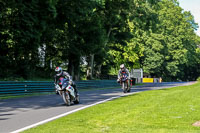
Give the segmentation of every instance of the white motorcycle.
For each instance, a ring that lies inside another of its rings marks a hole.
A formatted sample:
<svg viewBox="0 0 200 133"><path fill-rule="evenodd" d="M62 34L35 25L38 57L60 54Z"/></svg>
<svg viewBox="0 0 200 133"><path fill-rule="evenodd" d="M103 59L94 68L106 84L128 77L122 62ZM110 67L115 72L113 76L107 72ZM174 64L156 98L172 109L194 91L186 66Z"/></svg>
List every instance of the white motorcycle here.
<svg viewBox="0 0 200 133"><path fill-rule="evenodd" d="M76 94L75 89L70 85L68 80L65 78L61 77L60 79L59 77L59 81L58 84L55 85L56 91L60 94L58 95L62 96L63 100L67 106L70 106L72 103L77 104L80 102L80 99L78 94Z"/></svg>
<svg viewBox="0 0 200 133"><path fill-rule="evenodd" d="M124 93L130 92L131 86L130 84L129 86L128 75L126 73L122 73L122 75L120 79L120 85L122 85L122 89Z"/></svg>

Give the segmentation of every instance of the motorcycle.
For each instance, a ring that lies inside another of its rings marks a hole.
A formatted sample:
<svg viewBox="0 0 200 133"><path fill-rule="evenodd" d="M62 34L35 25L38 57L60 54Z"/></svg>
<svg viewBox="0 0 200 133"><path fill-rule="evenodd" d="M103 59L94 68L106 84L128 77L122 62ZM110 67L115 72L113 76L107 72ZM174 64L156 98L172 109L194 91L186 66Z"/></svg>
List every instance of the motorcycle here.
<svg viewBox="0 0 200 133"><path fill-rule="evenodd" d="M58 84L55 85L56 90L61 97L62 95L63 100L67 106L70 106L72 103L77 104L81 101L80 100L79 95L76 94L75 90L69 83L68 79L64 78L60 77L62 78L59 78L59 80Z"/></svg>
<svg viewBox="0 0 200 133"><path fill-rule="evenodd" d="M122 75L120 79L120 85L122 85L122 89L124 93L130 92L130 90L131 86L129 85L128 76L126 73L122 73Z"/></svg>

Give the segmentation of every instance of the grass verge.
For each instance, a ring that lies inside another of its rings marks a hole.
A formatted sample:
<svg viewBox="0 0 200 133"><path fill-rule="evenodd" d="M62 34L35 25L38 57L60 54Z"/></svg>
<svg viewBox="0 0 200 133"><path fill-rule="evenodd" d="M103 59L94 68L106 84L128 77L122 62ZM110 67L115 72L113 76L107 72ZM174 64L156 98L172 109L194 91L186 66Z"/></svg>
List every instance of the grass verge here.
<svg viewBox="0 0 200 133"><path fill-rule="evenodd" d="M148 91L117 99L85 109L67 116L34 128L24 131L26 133L47 133L63 133L67 132L80 133L100 133L104 132L115 133L130 133L134 132L139 133L186 133L196 133L200 131L200 127L193 127L192 124L200 119L200 96L199 98L200 90L200 82L190 86L185 86L166 89L160 90Z"/></svg>

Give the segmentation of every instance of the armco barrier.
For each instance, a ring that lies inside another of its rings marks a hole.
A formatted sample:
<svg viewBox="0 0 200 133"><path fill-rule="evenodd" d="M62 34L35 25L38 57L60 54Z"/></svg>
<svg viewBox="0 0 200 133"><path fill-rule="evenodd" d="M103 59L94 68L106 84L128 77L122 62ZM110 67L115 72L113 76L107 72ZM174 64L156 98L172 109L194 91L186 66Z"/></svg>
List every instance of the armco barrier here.
<svg viewBox="0 0 200 133"><path fill-rule="evenodd" d="M49 82L43 81L44 82L32 81L26 81L22 82L18 81L0 81L0 97L9 96L24 95L34 93L55 92L54 84L53 82ZM88 80L86 81L76 81L77 88L80 89L93 89L98 88L115 87L119 87L119 84L115 81L117 80Z"/></svg>

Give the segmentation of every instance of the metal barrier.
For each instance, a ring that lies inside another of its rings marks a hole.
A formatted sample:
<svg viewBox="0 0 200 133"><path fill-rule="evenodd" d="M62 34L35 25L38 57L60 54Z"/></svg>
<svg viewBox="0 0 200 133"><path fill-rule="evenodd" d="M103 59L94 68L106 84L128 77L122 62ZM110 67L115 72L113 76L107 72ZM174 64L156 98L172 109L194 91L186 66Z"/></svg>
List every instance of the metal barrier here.
<svg viewBox="0 0 200 133"><path fill-rule="evenodd" d="M0 81L0 97L10 96L23 95L34 93L55 92L54 84L53 82L49 82L43 81L44 82L34 81L26 81L22 82L18 81ZM89 80L85 81L75 81L78 89L91 89L100 88L113 87L117 87L121 86L115 81L117 80Z"/></svg>

